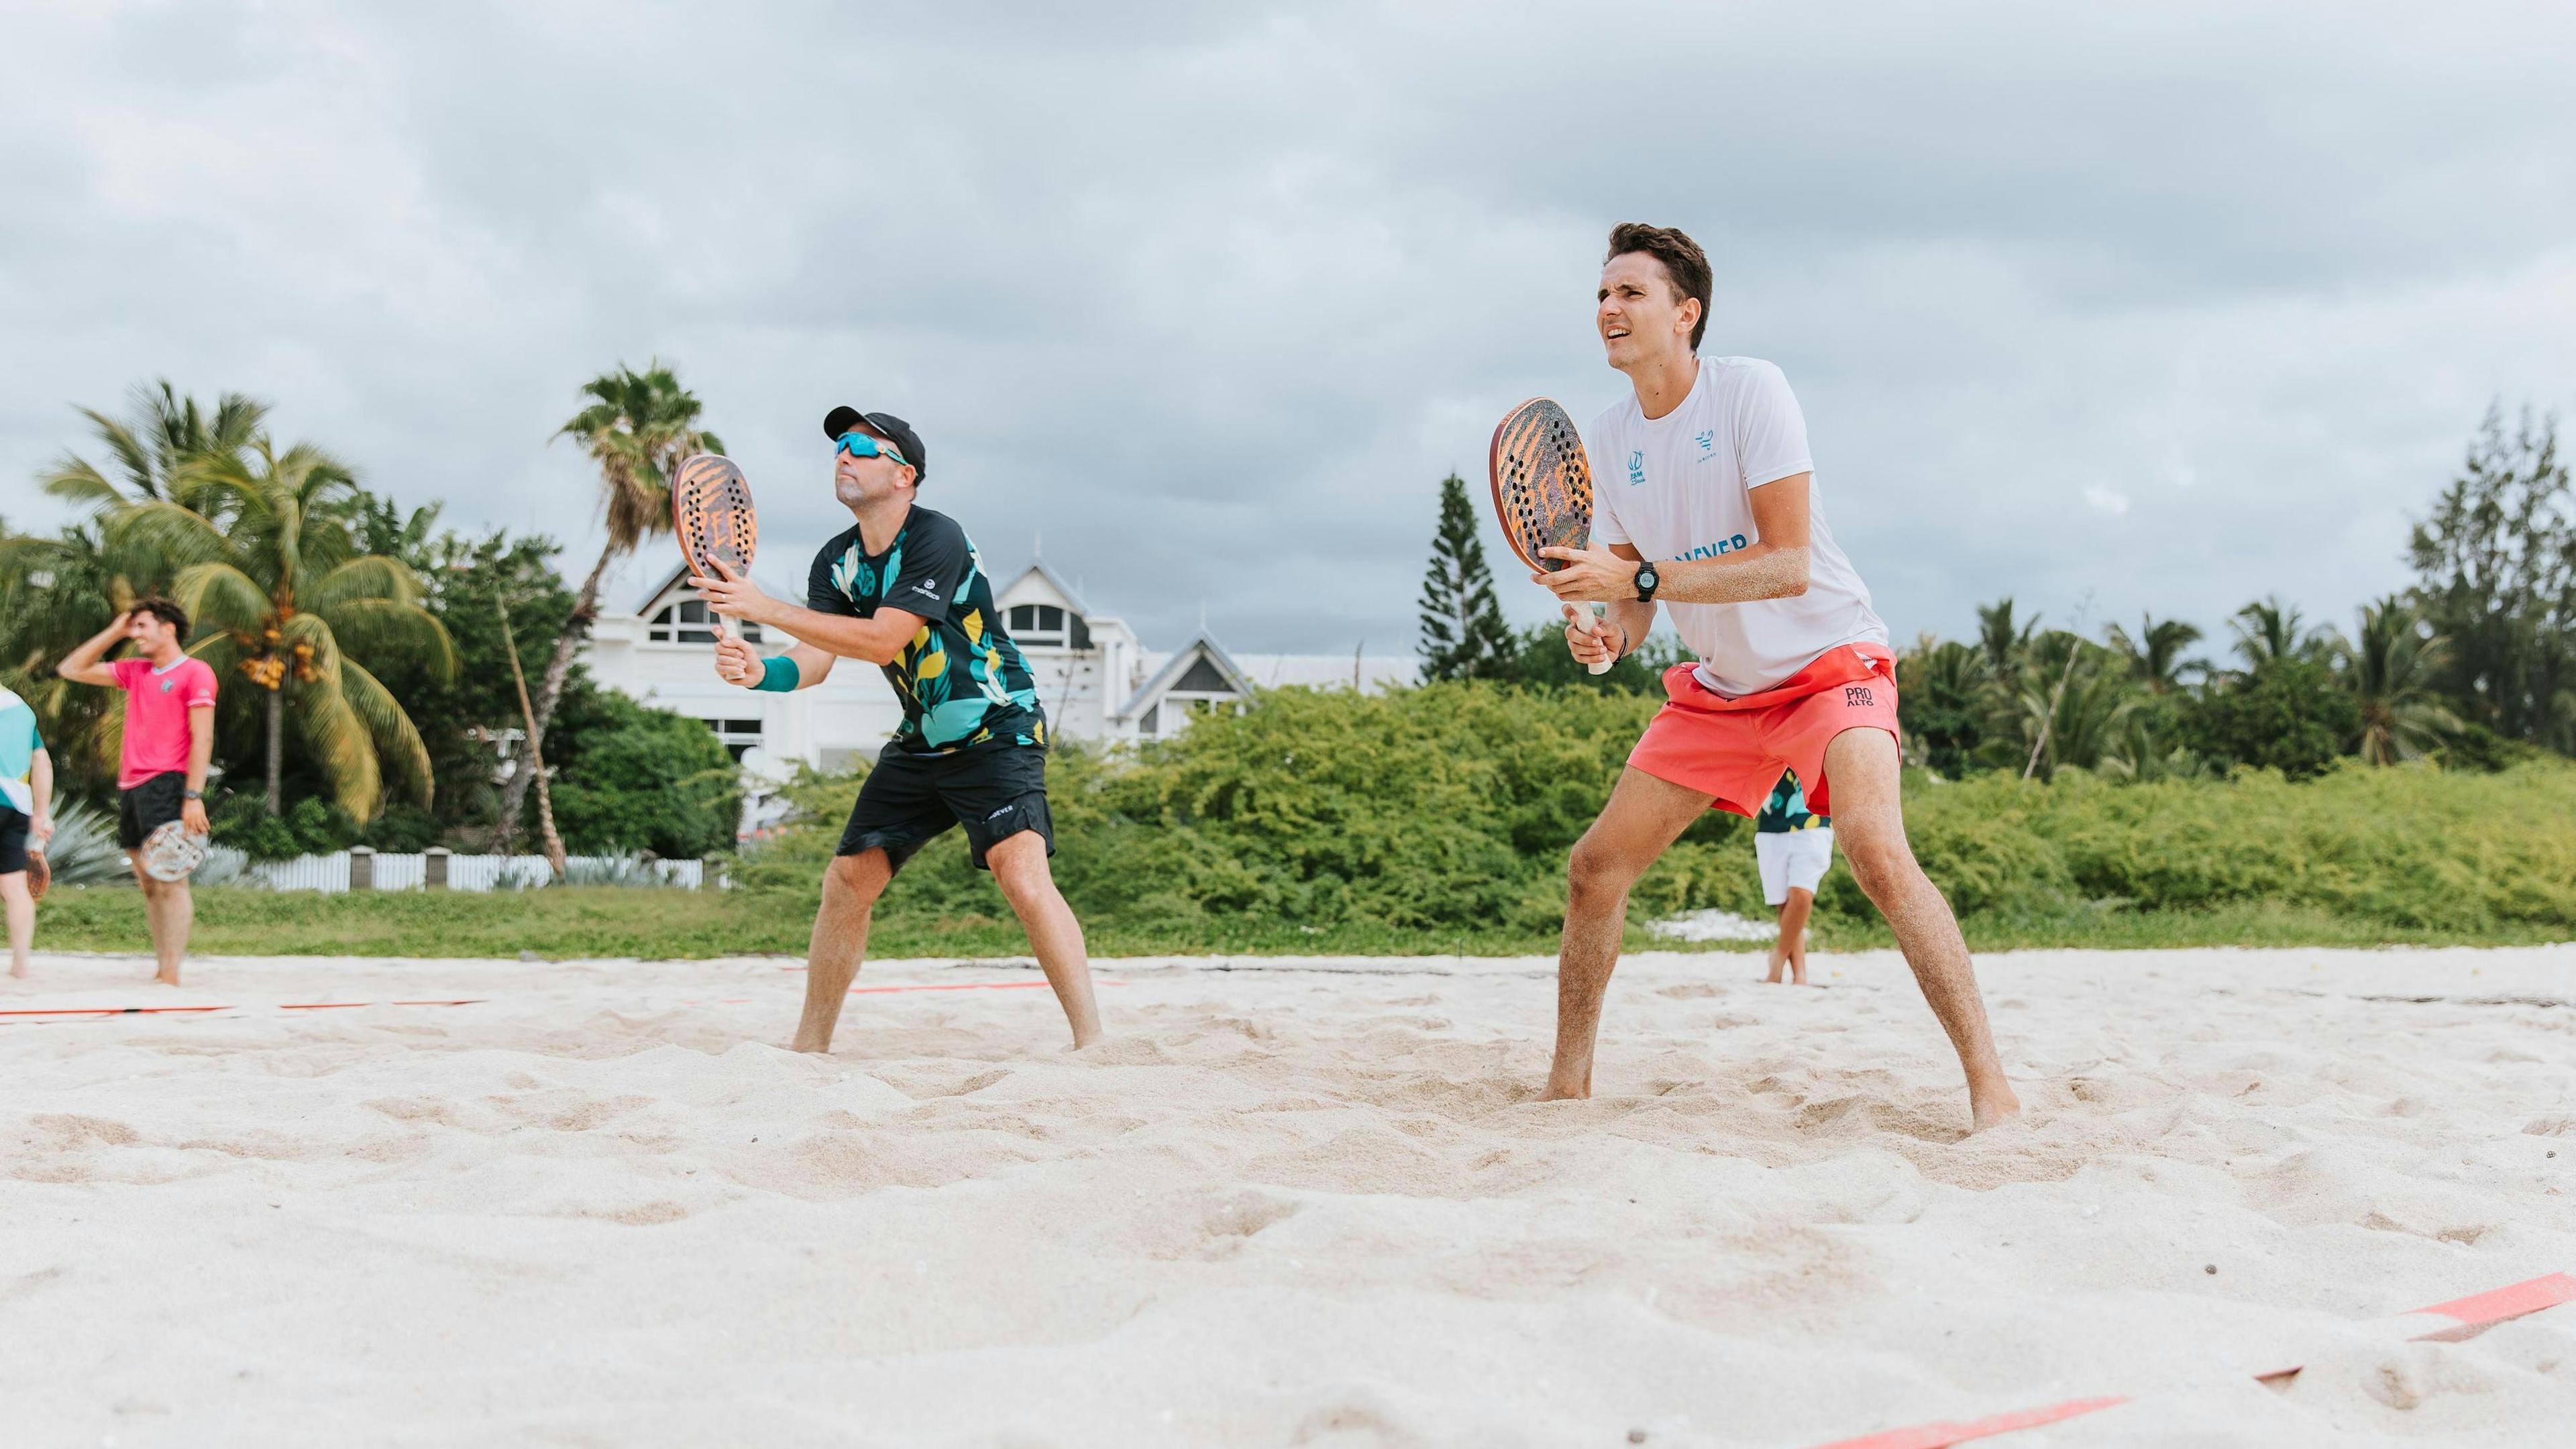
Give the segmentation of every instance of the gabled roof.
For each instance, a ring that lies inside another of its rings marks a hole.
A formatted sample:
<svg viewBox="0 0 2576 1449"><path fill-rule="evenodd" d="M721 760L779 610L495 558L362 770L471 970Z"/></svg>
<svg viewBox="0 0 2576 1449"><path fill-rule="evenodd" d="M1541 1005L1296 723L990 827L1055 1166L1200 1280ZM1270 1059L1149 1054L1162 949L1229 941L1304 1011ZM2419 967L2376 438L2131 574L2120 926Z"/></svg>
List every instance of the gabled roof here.
<svg viewBox="0 0 2576 1449"><path fill-rule="evenodd" d="M1234 693L1249 697L1254 691L1254 685L1223 647L1210 635L1202 633L1170 658L1119 710L1118 718L1133 718L1176 686L1196 663L1203 660L1211 664Z"/></svg>
<svg viewBox="0 0 2576 1449"><path fill-rule="evenodd" d="M1073 612L1088 619L1093 612L1075 589L1040 559L1036 559L995 597L997 605L1032 575L1039 577L1061 597Z"/></svg>
<svg viewBox="0 0 2576 1449"><path fill-rule="evenodd" d="M642 617L652 610L654 604L688 576L689 564L682 562L663 575L655 586L638 600L632 612L636 617ZM755 570L752 581L773 598L782 598L792 603L802 601L802 593L783 593L774 582L762 577Z"/></svg>

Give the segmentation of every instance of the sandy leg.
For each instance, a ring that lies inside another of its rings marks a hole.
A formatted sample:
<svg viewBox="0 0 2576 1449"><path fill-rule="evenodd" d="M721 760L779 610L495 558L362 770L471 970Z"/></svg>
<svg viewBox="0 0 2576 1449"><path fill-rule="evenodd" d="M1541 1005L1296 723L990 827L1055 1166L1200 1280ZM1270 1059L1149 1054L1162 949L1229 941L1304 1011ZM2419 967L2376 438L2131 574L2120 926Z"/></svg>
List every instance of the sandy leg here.
<svg viewBox="0 0 2576 1449"><path fill-rule="evenodd" d="M886 851L872 848L852 856L837 856L825 872L820 903L810 939L805 1002L792 1049L802 1052L827 1053L850 986L864 958L873 906L893 876Z"/></svg>
<svg viewBox="0 0 2576 1449"><path fill-rule="evenodd" d="M1983 1130L2019 1114L2021 1106L2000 1065L1969 952L1949 905L1914 859L1905 836L1899 798L1898 748L1894 737L1879 729L1855 728L1836 737L1828 747L1826 773L1837 837L1857 882L1884 915L1919 986L1959 1056L1969 1088L1974 1129Z"/></svg>
<svg viewBox="0 0 2576 1449"><path fill-rule="evenodd" d="M998 884L1028 933L1029 942L1066 1015L1076 1050L1091 1046L1103 1038L1081 925L1051 879L1044 836L1025 830L993 845L986 858Z"/></svg>

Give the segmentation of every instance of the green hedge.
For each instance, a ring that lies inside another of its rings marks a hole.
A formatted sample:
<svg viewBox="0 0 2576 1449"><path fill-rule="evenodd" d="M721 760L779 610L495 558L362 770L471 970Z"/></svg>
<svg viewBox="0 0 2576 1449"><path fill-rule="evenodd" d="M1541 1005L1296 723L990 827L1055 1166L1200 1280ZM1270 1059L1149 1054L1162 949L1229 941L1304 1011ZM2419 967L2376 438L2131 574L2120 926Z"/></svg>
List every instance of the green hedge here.
<svg viewBox="0 0 2576 1449"><path fill-rule="evenodd" d="M1178 738L1117 757L1063 749L1050 765L1060 884L1087 922L1187 941L1226 922L1252 919L1334 933L1360 926L1430 936L1552 937L1562 912L1566 853L1598 811L1656 701L1633 696L1459 683L1360 698L1347 692L1275 691L1245 715L1203 718ZM2252 771L2229 780L2118 784L2070 770L2045 785L1993 773L1954 783L1910 773L1907 818L1917 856L1963 917L1988 926L2046 919L2080 943L2084 922L2114 913L2305 912L2411 939L2427 932L2528 938L2576 928L2576 765L2531 762L2493 775L2345 763L2308 782ZM1637 888L1633 921L1709 906L1763 916L1747 821L1712 811ZM817 778L801 787L810 822L745 862L745 883L810 898L856 783ZM915 860L881 910L894 922L995 914L1000 900L951 834ZM1839 867L1819 897L1824 924L1858 940L1878 929L1876 914Z"/></svg>

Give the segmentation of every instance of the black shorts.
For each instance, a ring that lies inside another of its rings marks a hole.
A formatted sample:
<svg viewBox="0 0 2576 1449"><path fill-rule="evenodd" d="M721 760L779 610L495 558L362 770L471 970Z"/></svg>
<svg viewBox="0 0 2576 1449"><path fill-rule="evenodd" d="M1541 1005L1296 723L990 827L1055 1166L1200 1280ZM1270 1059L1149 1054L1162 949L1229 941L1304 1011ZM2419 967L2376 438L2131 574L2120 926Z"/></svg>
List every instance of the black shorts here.
<svg viewBox="0 0 2576 1449"><path fill-rule="evenodd" d="M149 776L131 788L120 791L118 838L122 848L129 851L139 850L152 832L163 824L180 819L184 808L185 772L171 771Z"/></svg>
<svg viewBox="0 0 2576 1449"><path fill-rule="evenodd" d="M974 866L988 870L987 853L997 842L1023 831L1037 831L1045 840L1049 857L1055 853L1051 817L1045 792L1045 748L1033 745L1010 745L964 750L942 755L916 755L889 743L863 784L836 853L842 857L881 847L897 870L923 845L955 824L964 826Z"/></svg>
<svg viewBox="0 0 2576 1449"><path fill-rule="evenodd" d="M29 816L8 805L0 804L0 875L22 872L26 869L28 837L32 822Z"/></svg>

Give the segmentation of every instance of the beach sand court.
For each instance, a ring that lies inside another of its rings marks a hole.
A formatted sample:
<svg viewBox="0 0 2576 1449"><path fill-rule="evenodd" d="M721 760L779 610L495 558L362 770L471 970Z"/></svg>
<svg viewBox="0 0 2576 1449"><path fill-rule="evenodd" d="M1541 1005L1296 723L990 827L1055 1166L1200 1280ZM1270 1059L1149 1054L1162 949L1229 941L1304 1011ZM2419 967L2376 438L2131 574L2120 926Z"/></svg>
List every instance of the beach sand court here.
<svg viewBox="0 0 2576 1449"><path fill-rule="evenodd" d="M1110 1044L1076 1056L1035 972L1012 964L871 963L828 1060L784 1052L804 983L794 963L197 961L186 989L149 988L136 960L39 956L33 981L1 983L0 1387L11 1445L822 1445L1807 1446L1893 1427L2109 1394L2131 1402L1998 1445L2540 1445L2576 1435L2576 1303L2456 1343L2408 1342L2388 1315L2576 1266L2576 947L2494 951L2034 952L1979 961L2026 1121L1970 1140L1955 1059L1894 955L1816 956L1817 990L1758 985L1760 955L1632 956L1613 984L1594 1101L1540 1105L1555 990L1547 960L1121 960L1098 965ZM26 1012L215 1004L217 1012L93 1017ZM2249 1375L2304 1362L2285 1390Z"/></svg>

